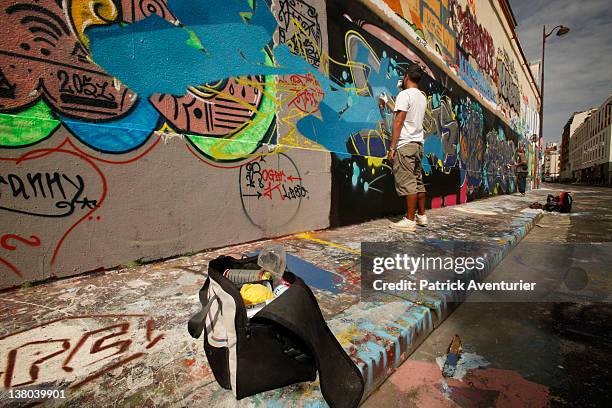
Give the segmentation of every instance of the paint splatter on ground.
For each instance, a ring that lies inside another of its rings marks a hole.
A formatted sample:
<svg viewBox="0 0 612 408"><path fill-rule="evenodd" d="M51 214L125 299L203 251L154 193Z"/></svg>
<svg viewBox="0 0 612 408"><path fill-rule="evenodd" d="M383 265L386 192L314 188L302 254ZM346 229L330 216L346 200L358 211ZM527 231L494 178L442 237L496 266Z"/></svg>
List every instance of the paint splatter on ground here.
<svg viewBox="0 0 612 408"><path fill-rule="evenodd" d="M488 366L489 362L482 357L474 353L465 352L461 354L461 357L458 361L452 378L461 380L466 375L469 370ZM437 357L436 362L441 369L442 369L446 360L446 356L442 357Z"/></svg>
<svg viewBox="0 0 612 408"><path fill-rule="evenodd" d="M198 309L197 292L204 281L207 262L222 254L244 254L257 251L269 241L261 241L146 265L80 276L4 293L0 297L0 348L3 367L14 367L0 374L4 389L18 385L61 385L69 387L69 398L66 403L73 406L112 405L117 402L127 406L185 406L202 405L261 406L276 403L285 406L316 406L323 403L318 383L299 384L264 393L236 402L231 393L221 389L214 380L199 341L190 338L186 329L187 319ZM407 293L402 297L380 295L366 302L360 300L360 266L359 247L362 240L386 242L399 241L428 250L441 250L446 239L463 234L477 244L472 250L487 254L494 266L525 235L538 215L521 213L528 203L519 197L506 196L467 204L475 213L453 211L450 207L429 212L431 227L420 230L418 234L404 234L390 230L384 219L346 227L279 239L293 259L298 260L300 270L311 283L329 326L361 371L366 381L366 393L371 393L398 367L452 310L448 303L456 295L448 292L430 292L424 295ZM506 386L493 371L467 370L466 376L482 383L495 380L495 387L487 390L503 394ZM456 396L463 392L460 380L450 379L448 391L440 389L417 394L432 401L447 401L444 391ZM441 376L439 368L434 364L400 387L409 387L416 384L422 387L436 375ZM484 216L478 213L480 209L487 210L495 208L495 215ZM43 355L45 361L36 363Z"/></svg>
<svg viewBox="0 0 612 408"><path fill-rule="evenodd" d="M385 400L385 406L392 407L492 407L546 407L549 402L549 394L548 387L528 381L514 371L489 368L471 368L483 364L484 360L480 356L472 355L466 361L460 374L452 378L443 378L440 365L432 362L410 360L404 363L390 378L388 387L383 389L385 394L389 396L389 400ZM371 401L366 402L365 407L381 406L381 398L377 398ZM395 391L387 388L393 386Z"/></svg>

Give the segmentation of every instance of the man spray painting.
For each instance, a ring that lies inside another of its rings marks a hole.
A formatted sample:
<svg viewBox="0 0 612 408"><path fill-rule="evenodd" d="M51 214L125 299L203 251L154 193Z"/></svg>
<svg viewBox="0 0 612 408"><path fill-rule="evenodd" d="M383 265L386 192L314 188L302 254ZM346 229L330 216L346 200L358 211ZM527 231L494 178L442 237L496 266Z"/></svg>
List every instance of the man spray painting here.
<svg viewBox="0 0 612 408"><path fill-rule="evenodd" d="M425 213L425 205L426 191L423 182L422 162L424 155L423 145L424 139L423 122L427 105L426 96L417 88L424 71L416 64L408 68L400 85L402 89L396 98L394 106L395 116L392 132L392 138L388 158L392 164L396 190L398 194L406 199L407 207L407 213L399 222L389 224L391 228L407 232L415 231L417 225L426 226L428 222ZM381 100L387 104L387 95L382 95Z"/></svg>
<svg viewBox="0 0 612 408"><path fill-rule="evenodd" d="M528 163L526 158L524 145L520 144L517 153L517 159L514 165L516 170L517 180L517 186L521 196L525 196L526 185L528 169Z"/></svg>

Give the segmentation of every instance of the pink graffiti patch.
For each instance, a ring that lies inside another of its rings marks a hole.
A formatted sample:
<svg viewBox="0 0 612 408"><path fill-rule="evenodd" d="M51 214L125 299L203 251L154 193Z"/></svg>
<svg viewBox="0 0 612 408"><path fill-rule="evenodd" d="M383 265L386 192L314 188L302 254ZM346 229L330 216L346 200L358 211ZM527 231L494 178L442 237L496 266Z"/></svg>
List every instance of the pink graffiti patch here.
<svg viewBox="0 0 612 408"><path fill-rule="evenodd" d="M450 195L446 195L444 200L445 206L449 206L456 205L457 203L457 199L456 194L452 194Z"/></svg>
<svg viewBox="0 0 612 408"><path fill-rule="evenodd" d="M467 192L468 188L467 183L467 175L461 187L460 192L460 196L461 204L465 204L467 201Z"/></svg>
<svg viewBox="0 0 612 408"><path fill-rule="evenodd" d="M390 381L404 394L415 394L415 405L424 407L481 406L512 407L522 406L537 407L547 406L549 402L549 390L547 386L528 381L519 374L513 371L493 368L470 370L462 380L444 378L438 365L432 362L414 361L407 361L390 377Z"/></svg>

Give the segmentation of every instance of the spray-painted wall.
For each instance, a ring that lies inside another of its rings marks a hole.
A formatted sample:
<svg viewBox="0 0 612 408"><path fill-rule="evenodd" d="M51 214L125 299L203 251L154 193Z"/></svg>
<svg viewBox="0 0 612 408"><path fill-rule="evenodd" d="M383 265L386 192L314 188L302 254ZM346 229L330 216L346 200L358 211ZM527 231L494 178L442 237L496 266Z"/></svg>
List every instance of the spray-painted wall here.
<svg viewBox="0 0 612 408"><path fill-rule="evenodd" d="M487 107L506 119L520 135L528 137L538 133L538 117L539 97L534 79L522 56L515 32L511 14L504 6L508 1L450 0L381 0L410 25L409 35L433 54L435 59L446 66L459 78L484 100Z"/></svg>
<svg viewBox="0 0 612 408"><path fill-rule="evenodd" d="M396 195L386 157L392 113L379 109L376 97L381 92L396 94L396 82L408 64L418 63L429 73L420 86L428 98L425 172L430 207L452 205L491 195L515 192L515 175L508 167L521 136L461 83L461 78L449 74L378 11L380 3L327 0L224 1L102 0L79 1L27 0L2 2L0 10L0 287L7 287L52 276L66 276L141 259L148 260L272 236L356 222L403 211L403 203Z"/></svg>

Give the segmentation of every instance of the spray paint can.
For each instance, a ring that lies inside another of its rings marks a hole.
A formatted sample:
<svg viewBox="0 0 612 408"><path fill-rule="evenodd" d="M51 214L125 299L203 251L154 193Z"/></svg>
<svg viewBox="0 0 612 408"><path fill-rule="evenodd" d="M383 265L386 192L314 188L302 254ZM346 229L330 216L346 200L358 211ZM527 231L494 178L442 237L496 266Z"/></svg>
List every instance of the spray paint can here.
<svg viewBox="0 0 612 408"><path fill-rule="evenodd" d="M271 273L262 269L253 270L251 269L226 269L223 274L224 278L225 277L234 283L240 285L246 283L265 280L271 280L272 276Z"/></svg>
<svg viewBox="0 0 612 408"><path fill-rule="evenodd" d="M291 285L290 283L283 279L281 279L279 283L276 287L273 292L276 298L277 297L283 294Z"/></svg>

